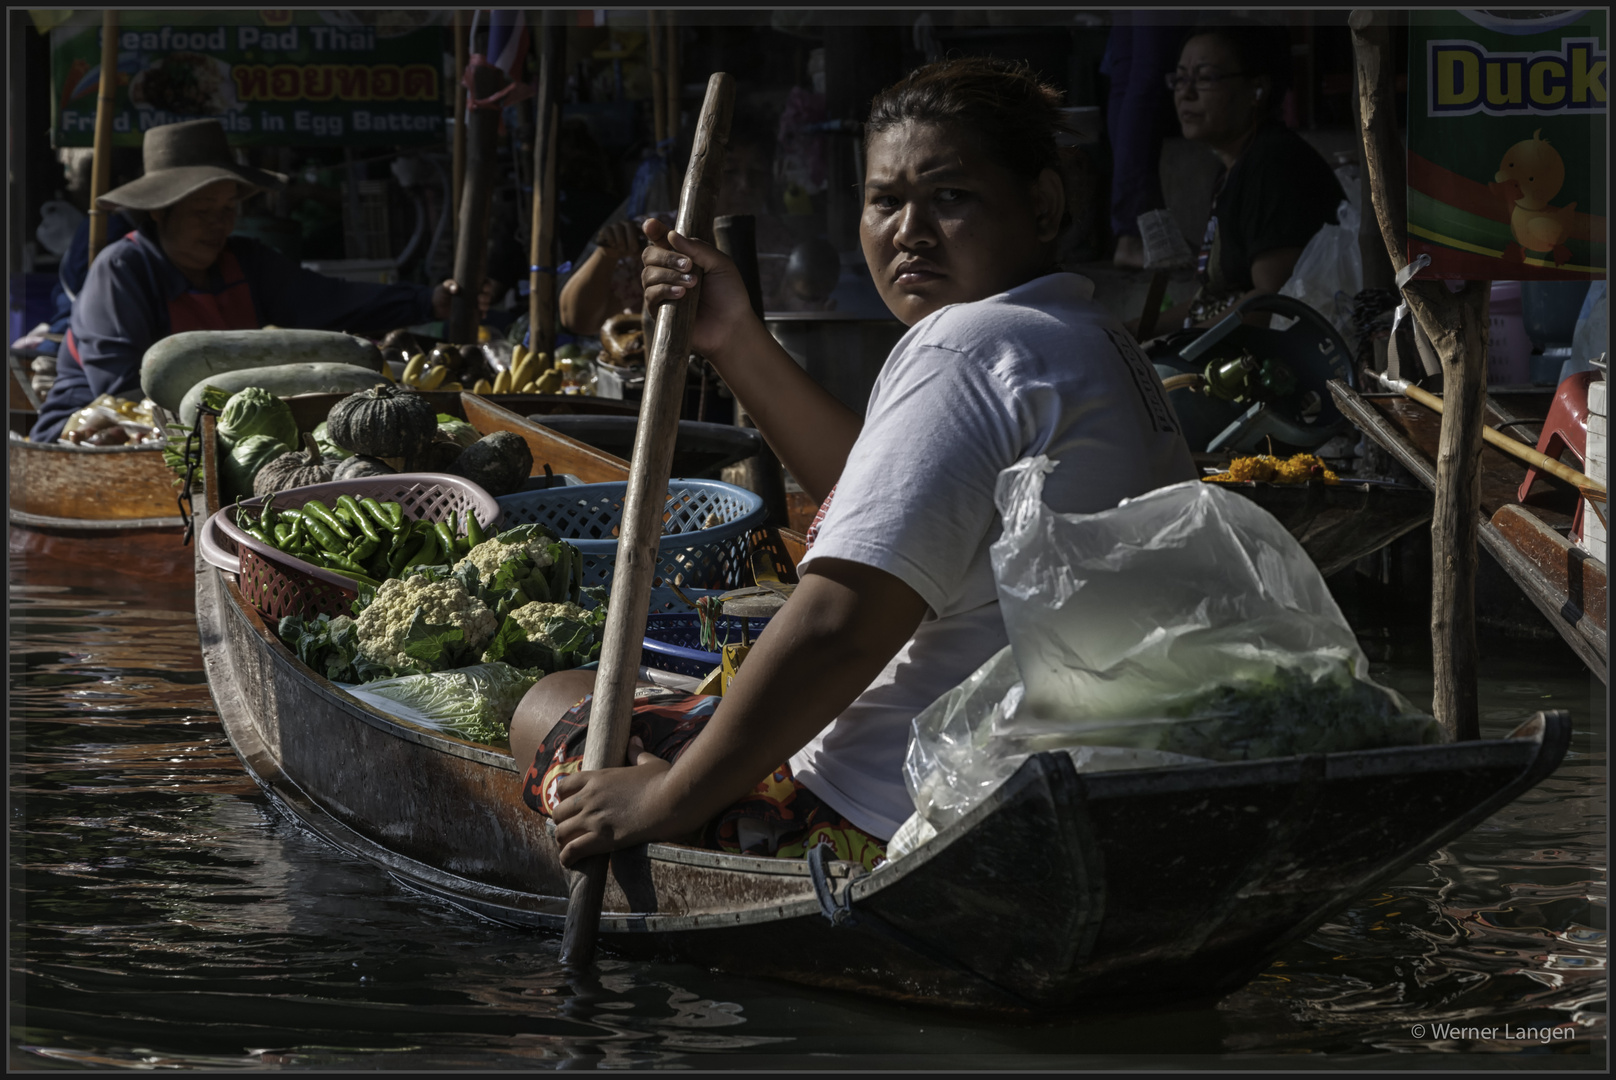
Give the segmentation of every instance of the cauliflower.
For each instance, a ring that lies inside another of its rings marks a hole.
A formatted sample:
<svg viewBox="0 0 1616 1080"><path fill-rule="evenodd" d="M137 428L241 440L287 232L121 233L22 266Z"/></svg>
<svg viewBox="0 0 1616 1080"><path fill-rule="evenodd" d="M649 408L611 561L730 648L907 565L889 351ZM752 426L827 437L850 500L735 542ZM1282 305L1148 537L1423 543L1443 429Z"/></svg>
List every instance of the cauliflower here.
<svg viewBox="0 0 1616 1080"><path fill-rule="evenodd" d="M357 620L360 655L398 671L417 673L454 666L453 661L464 653L479 654L495 634L500 620L490 608L468 593L460 581L450 578L436 580L418 576L385 580ZM457 629L463 632L462 640L450 640L446 632Z"/></svg>
<svg viewBox="0 0 1616 1080"><path fill-rule="evenodd" d="M516 621L526 632L530 641L538 642L552 648L561 647L544 633L545 624L550 620L558 618L587 623L591 621L591 614L572 602L551 603L531 602L511 612L509 618Z"/></svg>
<svg viewBox="0 0 1616 1080"><path fill-rule="evenodd" d="M523 542L509 543L495 537L475 546L455 568L459 569L469 563L477 569L480 581L485 586L489 584L502 564L515 557L525 549L537 568L547 568L554 562L548 548L549 541L543 538Z"/></svg>

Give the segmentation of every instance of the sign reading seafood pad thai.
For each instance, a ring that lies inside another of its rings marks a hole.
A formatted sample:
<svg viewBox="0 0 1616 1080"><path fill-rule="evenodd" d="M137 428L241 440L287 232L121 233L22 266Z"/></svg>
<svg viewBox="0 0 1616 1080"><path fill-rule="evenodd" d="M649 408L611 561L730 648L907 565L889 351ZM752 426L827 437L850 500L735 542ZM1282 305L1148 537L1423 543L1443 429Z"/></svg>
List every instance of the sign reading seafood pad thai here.
<svg viewBox="0 0 1616 1080"><path fill-rule="evenodd" d="M1603 280L1607 266L1607 10L1516 11L1410 11L1407 207L1408 257L1431 257L1420 277L1481 280Z"/></svg>
<svg viewBox="0 0 1616 1080"><path fill-rule="evenodd" d="M448 115L444 57L449 45L445 12L420 10L274 11L201 9L189 11L121 11L118 20L118 56L113 137L115 145L138 146L149 128L198 117L218 118L234 145L349 146L443 143ZM51 31L52 131L55 146L91 146L93 141L101 72L101 11L83 11Z"/></svg>

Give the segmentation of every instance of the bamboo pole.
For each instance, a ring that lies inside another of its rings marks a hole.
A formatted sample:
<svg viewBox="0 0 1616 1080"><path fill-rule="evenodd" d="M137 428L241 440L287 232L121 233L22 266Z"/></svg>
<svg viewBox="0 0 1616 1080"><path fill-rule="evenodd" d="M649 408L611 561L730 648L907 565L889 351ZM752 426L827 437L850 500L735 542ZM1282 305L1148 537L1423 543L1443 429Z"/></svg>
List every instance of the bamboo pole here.
<svg viewBox="0 0 1616 1080"><path fill-rule="evenodd" d="M658 22L655 9L647 11L647 42L653 109L653 146L660 146L665 137L667 123L664 79L665 75L663 56L662 29Z"/></svg>
<svg viewBox="0 0 1616 1080"><path fill-rule="evenodd" d="M666 118L663 139L674 142L667 151L670 178L674 175L673 170L676 159L677 142L680 130L680 100L679 83L680 75L676 15L673 10L664 12L664 24L666 39L664 63L666 68L665 97Z"/></svg>
<svg viewBox="0 0 1616 1080"><path fill-rule="evenodd" d="M553 355L557 330L557 271L554 265L555 253L556 184L560 111L559 102L550 106L543 151L542 172L535 178L534 224L530 249L530 268L529 343L532 350Z"/></svg>
<svg viewBox="0 0 1616 1080"><path fill-rule="evenodd" d="M1472 740L1480 737L1476 678L1479 661L1475 630L1475 583L1479 556L1480 456L1485 400L1487 305L1491 282L1466 282L1460 292L1451 292L1445 282L1408 280L1401 290L1417 323L1435 347L1442 365L1445 401L1438 448L1432 535L1433 585L1431 626L1434 670L1433 713L1456 740ZM1349 18L1354 47L1364 159L1382 239L1399 276L1408 263L1404 150L1395 126L1392 56L1385 12L1354 10Z"/></svg>
<svg viewBox="0 0 1616 1080"><path fill-rule="evenodd" d="M111 165L111 143L117 83L118 15L115 10L104 10L103 15L101 61L96 123L94 134L89 218L88 263L93 263L99 252L106 245L107 229L110 212L99 205L99 198L110 189Z"/></svg>
<svg viewBox="0 0 1616 1080"><path fill-rule="evenodd" d="M1605 493L1606 485L1579 471L1571 468L1528 445L1506 435L1489 425L1484 424L1481 433L1483 441L1492 446L1583 490L1591 490L1597 493ZM1445 414L1443 399L1404 380L1391 378L1381 375L1378 380L1389 389L1402 394L1442 415Z"/></svg>
<svg viewBox="0 0 1616 1080"><path fill-rule="evenodd" d="M453 212L456 228L463 195L466 155L466 105L467 91L463 85L468 49L468 27L465 10L457 9L454 13L453 33L454 67L454 131L452 145L452 182Z"/></svg>
<svg viewBox="0 0 1616 1080"><path fill-rule="evenodd" d="M500 115L496 109L468 110L466 179L459 206L455 253L454 278L459 287L451 301L450 317L445 328L445 339L462 344L475 342L479 318L479 297L484 279L490 207L497 161L497 131ZM478 99L487 99L508 82L503 72L489 62L475 68L473 92Z"/></svg>
<svg viewBox="0 0 1616 1080"><path fill-rule="evenodd" d="M623 763L626 754L637 670L647 618L669 476L683 394L691 336L700 293L700 276L681 298L665 305L647 354L647 377L628 481L612 589L582 769L587 773ZM734 81L721 71L710 76L679 208L676 230L689 237L709 240L733 108ZM593 954L610 856L600 854L582 861L572 870L561 957L564 964L575 967L590 964Z"/></svg>

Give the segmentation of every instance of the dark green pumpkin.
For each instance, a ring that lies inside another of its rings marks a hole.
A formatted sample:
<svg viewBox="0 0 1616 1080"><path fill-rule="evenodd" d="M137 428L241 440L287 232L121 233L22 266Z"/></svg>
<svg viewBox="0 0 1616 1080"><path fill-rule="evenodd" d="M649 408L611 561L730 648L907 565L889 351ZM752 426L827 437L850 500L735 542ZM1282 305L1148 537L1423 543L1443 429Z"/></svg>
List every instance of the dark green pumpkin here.
<svg viewBox="0 0 1616 1080"><path fill-rule="evenodd" d="M264 496L299 487L328 482L333 479L333 470L325 463L311 433L304 433L305 450L288 452L276 458L258 470L253 482L254 495Z"/></svg>
<svg viewBox="0 0 1616 1080"><path fill-rule="evenodd" d="M393 384L385 384L349 395L332 408L326 425L330 439L339 446L355 453L378 458L412 458L418 455L432 439L437 429L436 412L422 395Z"/></svg>
<svg viewBox="0 0 1616 1080"><path fill-rule="evenodd" d="M362 455L353 455L339 463L334 470L333 479L343 480L392 475L397 471L378 459Z"/></svg>

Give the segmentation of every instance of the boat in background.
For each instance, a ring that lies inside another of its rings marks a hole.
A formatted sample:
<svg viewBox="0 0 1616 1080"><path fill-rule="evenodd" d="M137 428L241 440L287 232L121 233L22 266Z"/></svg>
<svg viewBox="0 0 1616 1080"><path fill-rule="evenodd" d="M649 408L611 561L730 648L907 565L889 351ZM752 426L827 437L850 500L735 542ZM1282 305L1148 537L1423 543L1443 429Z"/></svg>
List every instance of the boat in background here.
<svg viewBox="0 0 1616 1080"><path fill-rule="evenodd" d="M1579 493L1541 472L1524 502L1518 496L1529 466L1524 462L1484 442L1481 453L1479 541L1549 623L1603 683L1608 681L1607 566L1568 538ZM1398 393L1360 393L1340 382L1330 382L1330 389L1342 413L1433 491L1442 416ZM1485 422L1529 446L1536 443L1554 391L1538 393L1489 396Z"/></svg>

